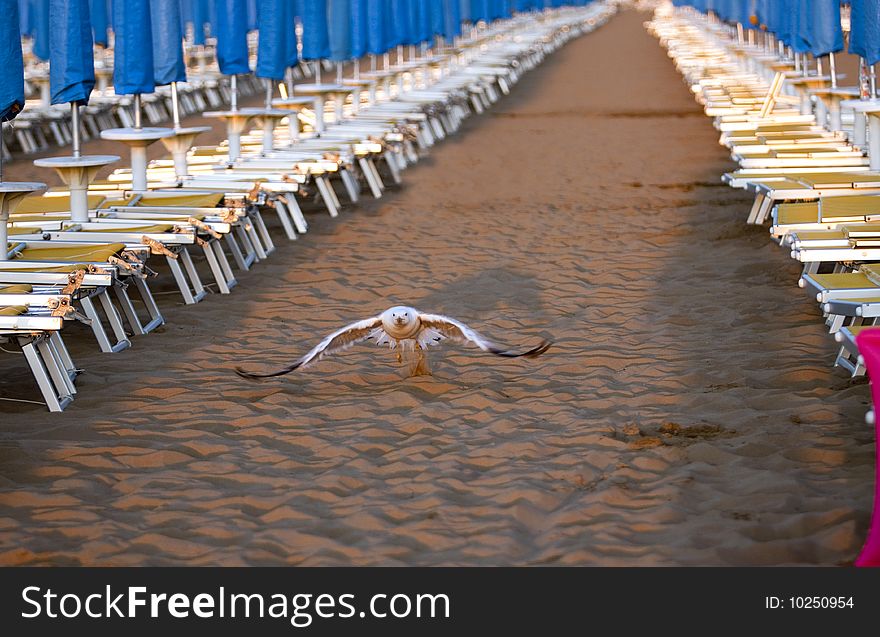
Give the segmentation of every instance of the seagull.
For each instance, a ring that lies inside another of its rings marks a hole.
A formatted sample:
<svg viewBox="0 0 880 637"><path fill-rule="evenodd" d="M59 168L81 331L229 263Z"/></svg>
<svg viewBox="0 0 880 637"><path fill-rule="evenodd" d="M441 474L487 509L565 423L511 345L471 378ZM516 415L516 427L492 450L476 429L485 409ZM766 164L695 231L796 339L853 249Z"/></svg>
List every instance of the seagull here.
<svg viewBox="0 0 880 637"><path fill-rule="evenodd" d="M310 365L332 354L345 350L358 343L371 340L378 346L387 346L398 351L398 362L401 362L401 351L418 351L418 362L413 375L429 375L425 353L428 347L438 345L445 340L464 343L471 342L482 350L498 356L535 358L548 350L553 343L545 340L532 349L518 353L499 347L460 321L437 314L427 314L406 306L393 306L377 316L352 323L330 334L304 356L285 368L267 373L248 372L239 367L235 371L239 376L251 379L277 377Z"/></svg>

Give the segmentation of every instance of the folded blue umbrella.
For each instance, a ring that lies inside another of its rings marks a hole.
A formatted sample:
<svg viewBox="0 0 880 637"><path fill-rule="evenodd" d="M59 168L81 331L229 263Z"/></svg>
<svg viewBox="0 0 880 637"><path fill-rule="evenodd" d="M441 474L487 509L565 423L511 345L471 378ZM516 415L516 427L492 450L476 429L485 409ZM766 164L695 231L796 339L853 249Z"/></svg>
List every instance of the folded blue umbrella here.
<svg viewBox="0 0 880 637"><path fill-rule="evenodd" d="M0 7L5 17L0 23L0 122L12 120L23 108L25 101L19 13L18 0L0 0Z"/></svg>
<svg viewBox="0 0 880 637"><path fill-rule="evenodd" d="M212 31L217 39L217 58L221 73L225 75L236 75L250 73L247 42L247 13L246 0L215 0L211 4L214 9L216 21L212 23Z"/></svg>
<svg viewBox="0 0 880 637"><path fill-rule="evenodd" d="M89 9L94 42L99 45L105 47L108 45L108 11L107 0L89 0Z"/></svg>
<svg viewBox="0 0 880 637"><path fill-rule="evenodd" d="M864 57L868 64L874 64L880 61L880 0L851 0L851 30L849 52Z"/></svg>
<svg viewBox="0 0 880 637"><path fill-rule="evenodd" d="M367 26L367 52L374 55L380 55L386 52L392 46L391 39L388 16L390 4L388 0L366 0Z"/></svg>
<svg viewBox="0 0 880 637"><path fill-rule="evenodd" d="M114 70L113 79L115 94L141 94L154 92L155 86L153 74L152 35L149 0L127 0L114 2L112 15L115 38L114 43Z"/></svg>
<svg viewBox="0 0 880 637"><path fill-rule="evenodd" d="M302 23L302 59L307 60L326 59L330 57L330 51L327 20L327 0L297 0L297 13Z"/></svg>
<svg viewBox="0 0 880 637"><path fill-rule="evenodd" d="M257 22L258 8L258 4L257 0L246 0L247 4L246 8L247 10L247 30L252 31L258 28Z"/></svg>
<svg viewBox="0 0 880 637"><path fill-rule="evenodd" d="M474 22L472 15L471 0L458 0L459 4L459 11L462 21L467 22Z"/></svg>
<svg viewBox="0 0 880 637"><path fill-rule="evenodd" d="M462 21L461 10L461 6L458 0L441 0L443 7L443 30L442 34L446 41L450 42L456 37L461 36L461 25Z"/></svg>
<svg viewBox="0 0 880 637"><path fill-rule="evenodd" d="M32 51L35 56L41 60L45 61L49 59L49 42L50 38L49 21L49 0L32 0L30 7L31 16L31 34L33 38L33 44Z"/></svg>
<svg viewBox="0 0 880 637"><path fill-rule="evenodd" d="M810 13L810 52L817 57L843 50L843 35L840 17L840 0L809 0L808 5Z"/></svg>
<svg viewBox="0 0 880 637"><path fill-rule="evenodd" d="M367 0L351 0L350 6L351 14L351 40L350 44L351 48L351 57L354 59L360 58L367 53L368 33Z"/></svg>
<svg viewBox="0 0 880 637"><path fill-rule="evenodd" d="M391 30L393 34L393 46L414 44L416 43L412 29L412 0L391 0L390 16L391 20Z"/></svg>
<svg viewBox="0 0 880 637"><path fill-rule="evenodd" d="M261 0L257 17L257 28L259 32L257 61L255 72L256 76L273 80L280 80L284 78L288 62L287 57L288 53L287 46L288 28L286 16L288 12L288 0Z"/></svg>
<svg viewBox="0 0 880 637"><path fill-rule="evenodd" d="M151 0L151 16L154 80L156 85L165 85L175 82L186 82L186 71L183 53L183 34L181 30L180 9L179 0Z"/></svg>
<svg viewBox="0 0 880 637"><path fill-rule="evenodd" d="M351 9L350 0L327 0L327 20L328 42L330 53L328 59L339 62L351 59Z"/></svg>
<svg viewBox="0 0 880 637"><path fill-rule="evenodd" d="M91 92L95 84L92 26L89 13L89 4L80 0L50 0L49 13L49 26L53 36L50 42L50 84L52 104L76 103L87 104Z"/></svg>

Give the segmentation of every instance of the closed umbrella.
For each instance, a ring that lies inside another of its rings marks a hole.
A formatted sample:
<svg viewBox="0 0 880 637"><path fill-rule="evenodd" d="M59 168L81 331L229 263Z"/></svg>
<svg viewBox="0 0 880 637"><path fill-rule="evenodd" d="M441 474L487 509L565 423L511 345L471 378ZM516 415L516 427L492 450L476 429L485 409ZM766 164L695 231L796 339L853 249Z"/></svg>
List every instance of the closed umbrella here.
<svg viewBox="0 0 880 637"><path fill-rule="evenodd" d="M108 44L108 11L107 0L89 0L89 7L94 43L106 48Z"/></svg>
<svg viewBox="0 0 880 637"><path fill-rule="evenodd" d="M2 136L2 122L10 121L22 110L25 100L24 96L23 63L18 6L17 0L0 0L0 8L3 12L4 19L0 21L0 136ZM8 233L7 224L9 214L23 197L35 191L45 188L45 183L4 182L2 175L2 152L0 152L0 261L8 260Z"/></svg>
<svg viewBox="0 0 880 637"><path fill-rule="evenodd" d="M210 5L214 7L216 22L212 24L217 40L217 57L218 65L222 74L230 76L232 97L231 110L237 110L237 75L249 73L247 37L247 11L246 0L215 0Z"/></svg>
<svg viewBox="0 0 880 637"><path fill-rule="evenodd" d="M50 0L49 7L50 29L53 35L49 44L51 100L53 104L71 103L73 140L72 157L53 157L36 160L34 165L56 169L60 178L69 186L71 220L79 222L88 221L87 188L99 168L118 160L117 156L81 156L80 139L79 106L87 104L95 82L93 58L93 35L88 3L81 0Z"/></svg>
<svg viewBox="0 0 880 637"><path fill-rule="evenodd" d="M101 132L102 138L126 144L130 150L132 185L133 191L142 192L147 189L146 167L147 163L146 148L155 141L174 134L170 128L143 128L141 120L141 95L155 92L156 70L154 65L151 0L116 0L112 8L112 24L114 31L114 87L117 94L134 95L134 117L133 128L112 129ZM176 72L172 63L171 77ZM179 24L179 19L174 19L175 23Z"/></svg>
<svg viewBox="0 0 880 637"><path fill-rule="evenodd" d="M80 137L79 106L87 104L92 90L95 85L92 26L88 3L74 0L50 0L50 30L54 35L50 42L50 87L52 104L62 104L67 103L71 104L73 138L72 145L73 157L80 157Z"/></svg>

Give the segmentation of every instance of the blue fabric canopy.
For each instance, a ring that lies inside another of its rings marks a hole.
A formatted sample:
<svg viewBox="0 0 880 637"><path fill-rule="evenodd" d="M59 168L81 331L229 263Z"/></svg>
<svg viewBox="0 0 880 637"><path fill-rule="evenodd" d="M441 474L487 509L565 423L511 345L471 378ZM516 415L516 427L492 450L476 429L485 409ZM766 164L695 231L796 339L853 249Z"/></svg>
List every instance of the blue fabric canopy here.
<svg viewBox="0 0 880 637"><path fill-rule="evenodd" d="M287 0L261 0L257 18L257 28L259 32L257 61L255 72L256 76L273 80L280 80L284 78L288 62L287 58L288 52L287 45L288 31L292 32L288 25L289 9Z"/></svg>
<svg viewBox="0 0 880 637"><path fill-rule="evenodd" d="M434 33L432 29L430 5L433 0L415 0L413 13L414 31L417 42L430 42ZM438 4L435 0L434 3Z"/></svg>
<svg viewBox="0 0 880 637"><path fill-rule="evenodd" d="M23 72L23 64L19 18L19 8L16 0L0 0L0 6L6 19L0 20L0 122L12 120L22 109L25 102Z"/></svg>
<svg viewBox="0 0 880 637"><path fill-rule="evenodd" d="M248 57L247 34L247 13L246 0L214 0L213 4L216 22L212 23L213 32L217 39L217 59L221 73L225 75L233 75L246 74L250 72Z"/></svg>
<svg viewBox="0 0 880 637"><path fill-rule="evenodd" d="M258 4L257 0L247 0L247 30L252 31L258 28Z"/></svg>
<svg viewBox="0 0 880 637"><path fill-rule="evenodd" d="M326 59L330 57L330 49L327 25L327 0L297 0L297 13L302 23L302 59L307 60Z"/></svg>
<svg viewBox="0 0 880 637"><path fill-rule="evenodd" d="M843 50L843 35L840 18L840 0L810 0L808 3L811 15L810 44L810 52L816 57Z"/></svg>
<svg viewBox="0 0 880 637"><path fill-rule="evenodd" d="M52 105L72 102L86 104L95 83L92 28L89 12L89 4L80 0L50 0L49 12L50 22L50 30L53 35L50 42L50 84Z"/></svg>
<svg viewBox="0 0 880 637"><path fill-rule="evenodd" d="M89 0L89 8L94 42L99 45L105 47L108 45L108 11L107 0Z"/></svg>
<svg viewBox="0 0 880 637"><path fill-rule="evenodd" d="M50 38L49 23L49 0L32 0L30 7L31 19L31 34L33 38L33 44L32 51L35 56L41 60L45 61L49 59L49 42Z"/></svg>
<svg viewBox="0 0 880 637"><path fill-rule="evenodd" d="M473 22L471 6L471 0L458 0L459 4L459 11L462 21L469 22Z"/></svg>
<svg viewBox="0 0 880 637"><path fill-rule="evenodd" d="M186 82L186 71L183 53L183 35L181 31L180 9L179 0L150 0L152 35L154 79L155 85L165 85L175 82Z"/></svg>
<svg viewBox="0 0 880 637"><path fill-rule="evenodd" d="M479 22L480 20L489 21L491 20L490 15L489 0L470 0L470 18L473 23Z"/></svg>
<svg viewBox="0 0 880 637"><path fill-rule="evenodd" d="M351 7L350 0L327 0L327 19L328 41L330 52L329 59L336 61L344 61L351 58Z"/></svg>
<svg viewBox="0 0 880 637"><path fill-rule="evenodd" d="M443 7L443 29L442 34L446 41L450 42L456 37L461 36L461 24L462 20L459 0L441 0Z"/></svg>
<svg viewBox="0 0 880 637"><path fill-rule="evenodd" d="M385 53L390 47L390 32L386 18L390 4L390 0L366 0L367 22L367 52L374 55L379 55Z"/></svg>
<svg viewBox="0 0 880 637"><path fill-rule="evenodd" d="M870 64L874 64L880 61L880 0L852 0L851 27L850 44L849 48L850 52L861 56Z"/></svg>
<svg viewBox="0 0 880 637"><path fill-rule="evenodd" d="M205 26L209 21L208 0L182 0L181 5L181 11L183 15L184 22L191 22L193 26L193 43L196 45L205 45Z"/></svg>
<svg viewBox="0 0 880 637"><path fill-rule="evenodd" d="M113 85L116 94L136 94L151 93L156 89L153 77L152 34L149 0L126 0L113 2L113 27L115 35Z"/></svg>
<svg viewBox="0 0 880 637"><path fill-rule="evenodd" d="M390 12L392 39L392 46L414 44L416 43L412 27L412 0L391 0L391 7Z"/></svg>
<svg viewBox="0 0 880 637"><path fill-rule="evenodd" d="M351 0L350 8L351 10L351 57L355 59L362 57L367 52L368 34L367 0Z"/></svg>

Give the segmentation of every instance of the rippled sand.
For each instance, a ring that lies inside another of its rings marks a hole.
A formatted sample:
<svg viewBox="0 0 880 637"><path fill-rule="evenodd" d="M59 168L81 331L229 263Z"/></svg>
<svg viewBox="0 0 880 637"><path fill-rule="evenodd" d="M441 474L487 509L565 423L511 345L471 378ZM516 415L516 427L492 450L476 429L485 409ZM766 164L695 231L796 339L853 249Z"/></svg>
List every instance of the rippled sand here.
<svg viewBox="0 0 880 637"><path fill-rule="evenodd" d="M557 53L490 113L474 119L406 175L403 191L343 213L338 221L313 215L310 233L253 270L230 297L213 296L196 307L172 306L173 296L159 297L170 324L117 355L98 355L84 330L66 335L77 363L85 368L76 402L60 417L34 406L0 403L0 564L418 564L422 565L583 564L838 564L851 562L863 541L871 505L873 436L863 421L869 392L830 367L835 352L814 305L795 285L799 268L758 229L743 226L750 199L719 184L719 174L731 166L713 131L657 44L640 27L645 15L627 13ZM243 382L231 372L239 364L268 368L288 363L330 330L399 302L457 317L499 339L526 346L546 335L557 340L553 350L533 361L497 359L454 345L432 353L434 377L408 378L392 353L362 345L299 374L259 383ZM17 360L0 357L1 395L34 393Z"/></svg>

